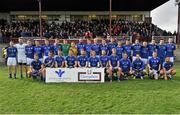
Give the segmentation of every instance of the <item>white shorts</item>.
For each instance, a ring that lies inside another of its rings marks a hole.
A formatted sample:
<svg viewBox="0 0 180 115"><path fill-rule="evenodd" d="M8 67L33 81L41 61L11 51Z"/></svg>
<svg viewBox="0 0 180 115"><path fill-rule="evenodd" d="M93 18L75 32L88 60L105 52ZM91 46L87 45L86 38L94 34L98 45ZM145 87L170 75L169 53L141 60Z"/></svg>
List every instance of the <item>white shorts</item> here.
<svg viewBox="0 0 180 115"><path fill-rule="evenodd" d="M145 65L147 64L148 60L149 59L143 58L141 59Z"/></svg>
<svg viewBox="0 0 180 115"><path fill-rule="evenodd" d="M157 79L158 79L158 75L157 70L150 70L149 73L150 75L154 75L154 78Z"/></svg>
<svg viewBox="0 0 180 115"><path fill-rule="evenodd" d="M27 59L27 65L31 65L31 64L34 59L28 58Z"/></svg>
<svg viewBox="0 0 180 115"><path fill-rule="evenodd" d="M174 57L170 57L170 62L173 62L174 64Z"/></svg>
<svg viewBox="0 0 180 115"><path fill-rule="evenodd" d="M26 57L21 57L19 58L18 59L18 63L26 64L27 62L27 61Z"/></svg>
<svg viewBox="0 0 180 115"><path fill-rule="evenodd" d="M17 61L15 57L9 57L7 60L7 65L10 66L16 66L17 65Z"/></svg>

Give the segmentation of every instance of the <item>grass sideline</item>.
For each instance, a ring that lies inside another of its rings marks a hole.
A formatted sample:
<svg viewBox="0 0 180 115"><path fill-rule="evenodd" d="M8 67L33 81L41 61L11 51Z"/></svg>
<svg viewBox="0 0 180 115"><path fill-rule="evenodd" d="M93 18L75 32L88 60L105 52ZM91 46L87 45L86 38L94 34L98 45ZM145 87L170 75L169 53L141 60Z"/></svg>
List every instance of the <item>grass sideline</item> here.
<svg viewBox="0 0 180 115"><path fill-rule="evenodd" d="M113 114L120 113L124 114L135 113L139 113L143 114L150 113L165 114L176 113L180 113L180 67L180 63L176 63L177 74L174 79L175 80L170 81L158 80L158 81L146 79L144 80L135 80L125 81L118 83L119 82L96 84L68 83L54 84L47 84L29 79L9 79L7 69L8 68L0 66L0 114L19 114L21 113L26 114L45 114L52 113L56 114L63 113L71 113L76 114L83 113L96 114L109 113Z"/></svg>

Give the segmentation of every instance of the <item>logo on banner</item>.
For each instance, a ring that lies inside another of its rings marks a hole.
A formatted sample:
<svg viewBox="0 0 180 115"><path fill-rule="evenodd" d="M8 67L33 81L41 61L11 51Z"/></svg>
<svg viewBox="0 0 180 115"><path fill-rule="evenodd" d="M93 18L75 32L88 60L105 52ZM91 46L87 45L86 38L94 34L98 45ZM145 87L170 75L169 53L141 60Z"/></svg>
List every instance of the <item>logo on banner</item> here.
<svg viewBox="0 0 180 115"><path fill-rule="evenodd" d="M55 71L55 72L58 76L59 77L60 77L61 79L62 75L66 72L60 69L58 70L60 71Z"/></svg>

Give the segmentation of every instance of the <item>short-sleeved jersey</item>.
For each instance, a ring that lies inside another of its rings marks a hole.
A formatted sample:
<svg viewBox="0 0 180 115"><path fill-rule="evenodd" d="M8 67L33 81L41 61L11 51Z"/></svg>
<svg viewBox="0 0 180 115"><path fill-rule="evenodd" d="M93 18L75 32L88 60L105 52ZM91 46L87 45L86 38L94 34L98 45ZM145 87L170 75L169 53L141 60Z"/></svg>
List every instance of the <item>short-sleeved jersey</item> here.
<svg viewBox="0 0 180 115"><path fill-rule="evenodd" d="M93 49L96 53L96 55L100 55L100 45L98 44L92 44L92 51Z"/></svg>
<svg viewBox="0 0 180 115"><path fill-rule="evenodd" d="M117 47L117 43L116 42L114 43L110 43L112 42L108 43L108 47L109 51L108 55L110 56L112 53L112 49Z"/></svg>
<svg viewBox="0 0 180 115"><path fill-rule="evenodd" d="M34 46L30 45L32 46L27 45L25 48L26 53L26 57L32 59L34 59Z"/></svg>
<svg viewBox="0 0 180 115"><path fill-rule="evenodd" d="M128 57L131 57L131 53L132 47L131 45L125 45L123 46L123 50L126 54L127 52Z"/></svg>
<svg viewBox="0 0 180 115"><path fill-rule="evenodd" d="M86 56L81 56L83 55L79 56L78 57L78 62L79 62L81 67L85 67L87 63L88 59L88 57Z"/></svg>
<svg viewBox="0 0 180 115"><path fill-rule="evenodd" d="M61 49L62 51L62 47L61 44L54 44L53 47L55 56L56 55L58 55L58 50Z"/></svg>
<svg viewBox="0 0 180 115"><path fill-rule="evenodd" d="M87 57L90 57L90 52L92 48L92 44L86 44L85 47Z"/></svg>
<svg viewBox="0 0 180 115"><path fill-rule="evenodd" d="M137 60L137 59L133 61L132 64L132 68L133 70L137 70L141 71L145 68L144 65L143 61L141 59Z"/></svg>
<svg viewBox="0 0 180 115"><path fill-rule="evenodd" d="M100 56L100 59L101 67L107 67L107 66L109 62L109 56L105 55L106 56Z"/></svg>
<svg viewBox="0 0 180 115"><path fill-rule="evenodd" d="M174 65L173 62L164 62L163 64L163 68L167 71L171 69Z"/></svg>
<svg viewBox="0 0 180 115"><path fill-rule="evenodd" d="M159 58L165 58L166 54L166 45L157 45L157 53Z"/></svg>
<svg viewBox="0 0 180 115"><path fill-rule="evenodd" d="M86 47L84 43L78 43L77 45L78 55L80 55L81 48L82 49L86 50L85 49L85 47Z"/></svg>
<svg viewBox="0 0 180 115"><path fill-rule="evenodd" d="M166 44L166 57L174 57L174 50L176 50L176 45L172 43L170 44Z"/></svg>
<svg viewBox="0 0 180 115"><path fill-rule="evenodd" d="M42 46L34 46L34 54L38 54L39 59L42 59L43 57L43 50Z"/></svg>
<svg viewBox="0 0 180 115"><path fill-rule="evenodd" d="M75 56L68 56L67 55L66 60L68 67L73 67L75 65L76 61L77 60Z"/></svg>
<svg viewBox="0 0 180 115"><path fill-rule="evenodd" d="M68 56L69 51L70 47L70 44L62 44L62 48L63 56Z"/></svg>
<svg viewBox="0 0 180 115"><path fill-rule="evenodd" d="M131 61L128 59L122 59L119 61L119 65L122 70L122 72L129 72L131 67Z"/></svg>
<svg viewBox="0 0 180 115"><path fill-rule="evenodd" d="M110 63L112 66L113 67L117 67L118 65L119 57L116 55L112 55L109 57Z"/></svg>
<svg viewBox="0 0 180 115"><path fill-rule="evenodd" d="M39 71L41 68L41 64L42 64L40 60L35 61L34 59L31 63L31 66L34 70Z"/></svg>
<svg viewBox="0 0 180 115"><path fill-rule="evenodd" d="M41 46L43 47L44 55L44 56L48 56L48 54L50 51L54 52L53 46L51 45L43 45L45 46Z"/></svg>
<svg viewBox="0 0 180 115"><path fill-rule="evenodd" d="M148 58L149 54L149 50L148 47L142 46L141 53L141 58L149 59Z"/></svg>
<svg viewBox="0 0 180 115"><path fill-rule="evenodd" d="M106 51L106 54L108 54L108 46L106 45L102 45L101 43L100 48L101 51L104 50Z"/></svg>
<svg viewBox="0 0 180 115"><path fill-rule="evenodd" d="M132 46L133 56L136 56L138 53L140 55L142 47L142 45L138 43L139 44L135 44Z"/></svg>
<svg viewBox="0 0 180 115"><path fill-rule="evenodd" d="M148 44L149 54L149 56L152 56L153 52L157 50L157 45L155 44Z"/></svg>
<svg viewBox="0 0 180 115"><path fill-rule="evenodd" d="M90 57L88 60L90 67L98 67L99 65L99 58L97 57Z"/></svg>
<svg viewBox="0 0 180 115"><path fill-rule="evenodd" d="M62 67L62 65L65 60L63 57L64 56L56 56L55 59L56 64L57 62L57 67Z"/></svg>
<svg viewBox="0 0 180 115"><path fill-rule="evenodd" d="M15 47L8 47L6 51L7 51L7 55L8 59L10 57L16 58L17 56L17 48Z"/></svg>
<svg viewBox="0 0 180 115"><path fill-rule="evenodd" d="M46 66L47 67L52 67L53 66L55 62L54 58L47 57L44 61L44 63Z"/></svg>
<svg viewBox="0 0 180 115"><path fill-rule="evenodd" d="M121 47L117 46L116 49L116 54L119 58L120 60L122 57L123 51L123 47Z"/></svg>
<svg viewBox="0 0 180 115"><path fill-rule="evenodd" d="M15 46L17 49L17 57L20 58L26 58L26 51L25 50L26 44L16 44Z"/></svg>
<svg viewBox="0 0 180 115"><path fill-rule="evenodd" d="M150 70L151 69L158 70L159 68L160 62L160 58L156 57L157 58L153 58L149 59Z"/></svg>

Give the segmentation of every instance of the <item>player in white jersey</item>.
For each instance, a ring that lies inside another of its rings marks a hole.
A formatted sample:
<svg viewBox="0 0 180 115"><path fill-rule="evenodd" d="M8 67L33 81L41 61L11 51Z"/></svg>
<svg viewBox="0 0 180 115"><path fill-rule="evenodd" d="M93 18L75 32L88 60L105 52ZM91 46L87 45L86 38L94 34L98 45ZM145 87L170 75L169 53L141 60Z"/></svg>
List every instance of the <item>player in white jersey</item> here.
<svg viewBox="0 0 180 115"><path fill-rule="evenodd" d="M20 42L14 46L17 48L17 57L18 63L20 67L21 78L23 78L23 69L24 67L26 72L26 76L27 78L27 74L26 61L27 61L25 48L26 46L27 45L23 43L23 39L21 38L20 37L18 41Z"/></svg>

